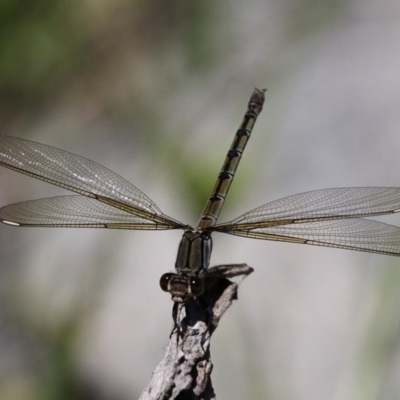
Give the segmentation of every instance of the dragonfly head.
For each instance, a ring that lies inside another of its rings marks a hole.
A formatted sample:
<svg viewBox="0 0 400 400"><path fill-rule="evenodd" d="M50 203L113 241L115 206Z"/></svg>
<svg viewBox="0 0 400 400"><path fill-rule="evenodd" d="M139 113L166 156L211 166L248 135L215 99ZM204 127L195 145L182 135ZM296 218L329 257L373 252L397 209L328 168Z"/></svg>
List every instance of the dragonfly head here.
<svg viewBox="0 0 400 400"><path fill-rule="evenodd" d="M193 276L184 275L180 275L172 273L166 273L161 276L160 281L160 286L162 290L170 293L173 301L177 303L184 303L191 297L195 297L200 296L203 292L204 288L203 279L199 277Z"/></svg>

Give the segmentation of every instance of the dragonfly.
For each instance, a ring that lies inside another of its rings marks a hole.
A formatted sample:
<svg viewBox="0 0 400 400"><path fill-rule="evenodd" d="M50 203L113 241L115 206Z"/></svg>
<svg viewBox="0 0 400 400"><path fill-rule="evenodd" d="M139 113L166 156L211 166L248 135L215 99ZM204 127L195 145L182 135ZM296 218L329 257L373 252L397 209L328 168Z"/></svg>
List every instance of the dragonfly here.
<svg viewBox="0 0 400 400"><path fill-rule="evenodd" d="M400 187L357 187L325 189L301 193L270 202L245 213L229 222L216 223L255 123L263 107L265 90L255 89L250 98L245 115L231 145L210 196L207 201L196 228L178 221L163 213L157 205L139 189L112 171L83 157L46 145L10 136L0 136L0 165L29 176L69 190L78 194L27 201L0 207L0 221L7 225L25 227L57 227L153 230L180 229L184 231L178 250L175 266L176 273L165 273L160 279L161 289L170 293L175 304L185 303L190 299L199 297L203 293L205 278L209 267L212 248L212 233L218 232L251 238L354 250L394 256L400 256L400 227L365 218L400 212ZM228 270L230 265L219 266Z"/></svg>

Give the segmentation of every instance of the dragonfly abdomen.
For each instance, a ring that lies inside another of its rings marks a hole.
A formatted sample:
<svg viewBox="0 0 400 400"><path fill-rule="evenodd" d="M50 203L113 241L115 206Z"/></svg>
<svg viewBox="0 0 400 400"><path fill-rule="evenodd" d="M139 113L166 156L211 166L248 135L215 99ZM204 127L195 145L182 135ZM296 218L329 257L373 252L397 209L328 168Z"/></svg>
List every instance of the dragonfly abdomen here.
<svg viewBox="0 0 400 400"><path fill-rule="evenodd" d="M252 130L258 116L261 111L264 100L264 90L255 89L248 104L248 109L238 130L235 135L234 139L225 159L224 163L218 176L217 180L200 217L198 225L198 230L206 230L216 224L218 218L241 158L244 150L250 137Z"/></svg>

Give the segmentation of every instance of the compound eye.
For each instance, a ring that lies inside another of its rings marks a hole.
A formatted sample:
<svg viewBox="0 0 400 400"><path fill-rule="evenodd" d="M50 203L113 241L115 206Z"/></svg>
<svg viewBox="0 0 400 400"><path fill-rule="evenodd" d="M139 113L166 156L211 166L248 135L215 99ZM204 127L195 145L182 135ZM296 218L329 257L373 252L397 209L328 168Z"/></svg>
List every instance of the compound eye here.
<svg viewBox="0 0 400 400"><path fill-rule="evenodd" d="M174 274L172 273L166 273L161 276L159 283L162 290L166 292L169 292L169 284L171 279Z"/></svg>
<svg viewBox="0 0 400 400"><path fill-rule="evenodd" d="M199 296L203 293L204 287L203 280L199 278L195 277L190 279L190 283L191 295L193 295L195 297Z"/></svg>

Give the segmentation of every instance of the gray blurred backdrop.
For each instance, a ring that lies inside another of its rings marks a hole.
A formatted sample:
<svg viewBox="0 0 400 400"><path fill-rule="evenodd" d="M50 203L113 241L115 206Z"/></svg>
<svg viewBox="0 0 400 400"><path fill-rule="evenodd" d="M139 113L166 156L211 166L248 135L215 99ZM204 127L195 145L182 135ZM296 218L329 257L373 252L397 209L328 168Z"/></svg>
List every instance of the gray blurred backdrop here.
<svg viewBox="0 0 400 400"><path fill-rule="evenodd" d="M221 217L225 221L262 204L294 193L331 187L362 186L400 186L400 4L398 0L291 0L202 2L102 0L94 1L0 1L0 133L42 142L87 157L117 172L151 197L165 213L181 221L195 225L255 86L268 88L264 109L257 123ZM173 269L180 232L111 231L90 229L20 229L1 225L0 234L0 399L58 400L77 399L125 400L138 398L162 356L172 326L170 297L158 288L158 276ZM240 287L240 300L230 309L213 338L214 386L220 399L339 400L397 399L400 387L400 261L396 258L341 250L255 240L215 234L212 264L246 262L256 270ZM0 205L67 193L57 188L2 168L0 172ZM400 219L395 216L383 220L399 225Z"/></svg>

